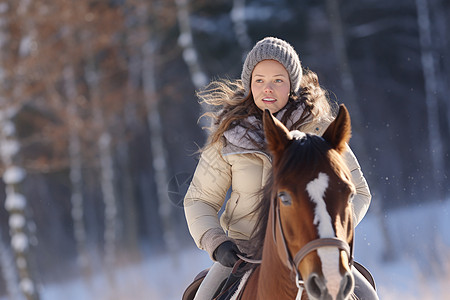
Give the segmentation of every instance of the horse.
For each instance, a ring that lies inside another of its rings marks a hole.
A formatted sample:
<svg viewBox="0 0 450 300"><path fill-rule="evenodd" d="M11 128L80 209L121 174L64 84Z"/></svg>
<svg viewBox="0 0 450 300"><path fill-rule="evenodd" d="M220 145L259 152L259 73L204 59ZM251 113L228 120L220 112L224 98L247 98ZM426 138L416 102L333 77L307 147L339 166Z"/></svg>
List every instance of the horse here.
<svg viewBox="0 0 450 300"><path fill-rule="evenodd" d="M259 214L262 219L258 227L262 229L259 235L262 252L262 262L251 274L242 292L241 299L325 299L342 300L351 299L354 288L354 279L350 270L352 262L352 248L354 236L351 199L355 193L355 188L351 181L350 172L342 158L351 136L350 116L345 106L341 104L337 117L328 127L322 137L298 132L289 132L284 125L275 118L266 110L263 117L264 129L268 147L272 155L272 176L261 205Z"/></svg>
<svg viewBox="0 0 450 300"><path fill-rule="evenodd" d="M260 263L246 273L246 282L240 286L233 299L252 300L282 299L323 300L344 300L353 299L354 279L351 272L354 231L353 226L352 197L355 193L355 188L350 178L350 172L341 156L345 151L351 135L350 115L344 105L340 105L338 115L321 136L295 131L291 132L266 109L263 115L263 125L268 148L272 157L272 172L256 214L259 218L251 243L259 250L252 255L261 258Z"/></svg>

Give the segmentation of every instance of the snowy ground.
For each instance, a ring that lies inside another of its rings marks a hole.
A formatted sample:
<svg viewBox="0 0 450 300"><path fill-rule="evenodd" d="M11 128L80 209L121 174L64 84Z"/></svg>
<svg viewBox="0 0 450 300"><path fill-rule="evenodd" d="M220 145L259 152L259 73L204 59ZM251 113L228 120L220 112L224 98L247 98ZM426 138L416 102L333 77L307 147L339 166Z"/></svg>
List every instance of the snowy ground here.
<svg viewBox="0 0 450 300"><path fill-rule="evenodd" d="M450 299L450 221L450 200L442 204L415 207L391 212L382 216L368 215L357 228L357 236L355 246L355 258L371 270L376 280L379 295L381 300L402 299L412 300L419 299ZM89 286L80 280L76 280L56 285L47 285L41 288L41 300L88 300L92 299L107 300L140 299L163 300L179 300L184 289L196 274L210 264L208 256L192 244L172 257L167 254L155 255L142 264L121 269L116 274L115 288L111 288L104 276L97 276ZM381 224L385 224L390 236L393 251L391 260L384 259L386 240L382 234Z"/></svg>
<svg viewBox="0 0 450 300"><path fill-rule="evenodd" d="M406 299L410 300L421 299L435 299L450 300L450 294L450 200L440 204L436 203L426 206L422 205L415 207L391 212L380 217L376 217L372 215L367 216L357 228L356 237L356 259L369 267L376 280L380 299L386 300L395 299ZM383 222L386 226L386 230L389 232L392 250L388 253L394 254L390 260L382 259L385 254L383 249L386 242L381 232Z"/></svg>

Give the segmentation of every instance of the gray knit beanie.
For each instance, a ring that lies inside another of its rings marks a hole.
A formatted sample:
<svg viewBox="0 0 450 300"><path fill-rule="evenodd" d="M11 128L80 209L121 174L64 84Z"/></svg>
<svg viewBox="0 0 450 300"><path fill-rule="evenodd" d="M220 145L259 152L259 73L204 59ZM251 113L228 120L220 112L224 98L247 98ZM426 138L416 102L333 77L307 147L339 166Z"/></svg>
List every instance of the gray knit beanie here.
<svg viewBox="0 0 450 300"><path fill-rule="evenodd" d="M245 94L248 95L251 89L250 87L251 77L254 68L260 61L267 60L275 60L282 64L289 74L291 89L295 94L298 94L300 88L300 84L302 76L302 69L300 60L298 54L290 44L283 40L272 37L266 37L258 42L248 54L244 63L241 75L242 82L245 90Z"/></svg>

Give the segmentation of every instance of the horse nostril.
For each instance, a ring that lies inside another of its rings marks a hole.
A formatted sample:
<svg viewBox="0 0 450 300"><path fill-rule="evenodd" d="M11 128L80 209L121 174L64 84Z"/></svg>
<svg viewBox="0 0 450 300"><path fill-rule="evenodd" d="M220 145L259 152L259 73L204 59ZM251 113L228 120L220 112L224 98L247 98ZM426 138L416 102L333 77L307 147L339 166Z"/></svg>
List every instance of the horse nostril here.
<svg viewBox="0 0 450 300"><path fill-rule="evenodd" d="M320 298L324 294L326 290L326 286L324 282L317 274L313 273L308 278L306 282L306 289L309 295L315 298Z"/></svg>
<svg viewBox="0 0 450 300"><path fill-rule="evenodd" d="M341 282L341 289L344 300L345 299L353 292L354 288L354 279L351 273L346 273Z"/></svg>

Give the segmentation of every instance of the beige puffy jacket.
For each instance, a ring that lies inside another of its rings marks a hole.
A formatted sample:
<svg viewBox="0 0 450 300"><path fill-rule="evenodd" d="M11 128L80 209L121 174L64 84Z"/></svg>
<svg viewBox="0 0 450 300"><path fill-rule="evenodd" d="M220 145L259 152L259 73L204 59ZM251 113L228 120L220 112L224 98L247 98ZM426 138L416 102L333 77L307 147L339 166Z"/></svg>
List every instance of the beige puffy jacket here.
<svg viewBox="0 0 450 300"><path fill-rule="evenodd" d="M268 155L260 151L243 149L236 147L235 151L223 153L223 142L219 142L210 146L202 153L191 183L184 200L185 214L190 232L196 244L199 248L207 251L212 259L214 250L223 242L227 240L234 240L240 247L245 253L245 241L249 239L254 228L256 219L252 212L261 197L261 191L267 180L271 171L271 160ZM354 209L354 222L355 226L359 223L366 213L370 203L371 197L369 189L356 158L348 146L348 150L344 155L346 163L350 170L357 193L353 201ZM322 134L324 129L316 124L314 128L302 128L303 131ZM228 191L231 186L231 194L224 208L222 208ZM219 220L219 212L222 212Z"/></svg>

